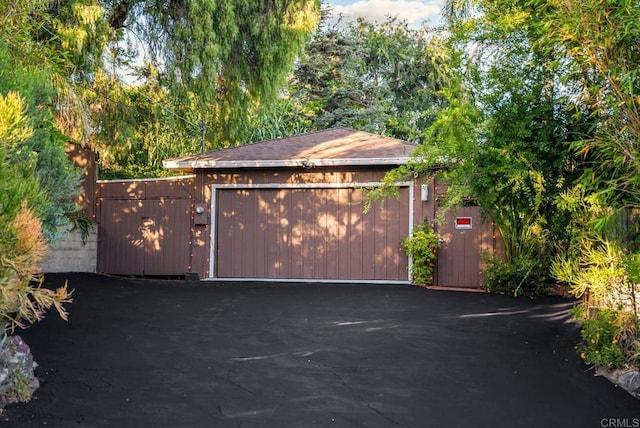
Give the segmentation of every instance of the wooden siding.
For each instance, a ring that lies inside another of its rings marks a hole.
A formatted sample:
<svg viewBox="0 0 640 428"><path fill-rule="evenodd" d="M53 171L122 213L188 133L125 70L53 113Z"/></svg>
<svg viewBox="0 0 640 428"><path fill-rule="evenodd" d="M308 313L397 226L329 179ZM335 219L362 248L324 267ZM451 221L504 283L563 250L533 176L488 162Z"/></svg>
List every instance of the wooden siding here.
<svg viewBox="0 0 640 428"><path fill-rule="evenodd" d="M500 252L499 241L495 239L492 224L480 221L478 207L463 207L456 213L449 213L446 227L437 225L438 196L445 193L447 187L428 179L429 199L421 201L419 182L411 193L408 186L401 188L401 199L390 198L382 206L375 204L370 212L364 213L359 183L375 183L381 180L388 168L326 168L306 169L295 168L263 169L251 171L198 171L196 175L186 178L163 180L131 180L98 182L98 208L96 212L99 222L98 272L128 275L182 275L195 272L202 278L233 278L327 280L408 281L407 256L399 247L400 240L408 234L411 218L416 225L426 219L436 226L443 242L439 250L435 276L436 286L477 288L481 283L482 251ZM456 214L474 216L474 229L465 231L455 229L452 221ZM196 215L195 207L202 207L205 211Z"/></svg>
<svg viewBox="0 0 640 428"><path fill-rule="evenodd" d="M402 188L400 200L393 198L386 201L383 207L375 204L368 213L364 212L362 191L355 188L295 188L224 188L216 190L216 278L256 278L340 280L383 280L406 281L408 276L406 255L399 250L398 242L409 233L409 188Z"/></svg>
<svg viewBox="0 0 640 428"><path fill-rule="evenodd" d="M208 187L213 184L223 184L228 185L232 184L241 185L277 184L338 183L348 184L358 182L380 182L388 168L378 167L356 168L323 167L307 169L297 168L267 168L254 171L223 170L217 171L198 172L197 182L202 181L203 186Z"/></svg>
<svg viewBox="0 0 640 428"><path fill-rule="evenodd" d="M143 202L134 200L103 200L101 204L98 251L98 264L97 271L103 273L129 275L142 275L144 271L144 239L141 228Z"/></svg>

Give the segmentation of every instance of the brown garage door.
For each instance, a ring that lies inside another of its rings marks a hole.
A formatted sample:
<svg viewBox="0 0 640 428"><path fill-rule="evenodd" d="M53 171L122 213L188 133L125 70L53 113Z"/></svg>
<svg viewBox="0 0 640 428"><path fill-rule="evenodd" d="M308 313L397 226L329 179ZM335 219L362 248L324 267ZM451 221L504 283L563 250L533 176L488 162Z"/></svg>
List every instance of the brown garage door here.
<svg viewBox="0 0 640 428"><path fill-rule="evenodd" d="M401 199L389 198L382 207L376 204L368 213L364 212L362 191L355 188L261 188L230 189L222 188L215 191L217 217L214 234L214 276L218 278L243 278L329 280L379 280L408 281L407 257L399 248L399 241L409 232L409 188L401 188Z"/></svg>

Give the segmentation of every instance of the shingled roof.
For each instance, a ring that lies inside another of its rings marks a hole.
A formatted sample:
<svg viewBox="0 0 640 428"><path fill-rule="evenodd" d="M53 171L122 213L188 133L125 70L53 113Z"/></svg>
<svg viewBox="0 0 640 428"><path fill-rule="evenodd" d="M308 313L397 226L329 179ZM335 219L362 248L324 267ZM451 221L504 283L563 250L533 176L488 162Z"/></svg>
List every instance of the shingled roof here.
<svg viewBox="0 0 640 428"><path fill-rule="evenodd" d="M271 140L225 149L211 151L195 155L163 160L164 168L191 171L197 169L256 168L301 166L306 167L329 166L399 165L407 162L416 145L397 139L345 128L337 128L295 136Z"/></svg>

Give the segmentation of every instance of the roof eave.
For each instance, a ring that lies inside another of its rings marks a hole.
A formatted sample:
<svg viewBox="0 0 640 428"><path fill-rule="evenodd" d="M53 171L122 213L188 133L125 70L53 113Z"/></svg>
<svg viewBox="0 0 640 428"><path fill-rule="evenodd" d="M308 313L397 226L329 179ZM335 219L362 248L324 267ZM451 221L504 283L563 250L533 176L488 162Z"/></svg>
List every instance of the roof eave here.
<svg viewBox="0 0 640 428"><path fill-rule="evenodd" d="M167 169L184 170L209 169L261 168L298 167L307 168L333 166L374 166L401 165L407 163L409 159L408 155L400 157L376 158L352 158L330 159L301 159L277 160L226 161L205 160L203 159L176 161L168 160L163 161L163 167Z"/></svg>

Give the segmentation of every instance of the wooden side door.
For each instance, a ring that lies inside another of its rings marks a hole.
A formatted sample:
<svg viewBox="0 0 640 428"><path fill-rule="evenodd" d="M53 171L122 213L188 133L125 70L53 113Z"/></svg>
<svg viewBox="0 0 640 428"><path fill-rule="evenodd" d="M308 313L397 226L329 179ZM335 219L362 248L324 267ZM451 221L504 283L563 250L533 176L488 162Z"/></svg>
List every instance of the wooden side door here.
<svg viewBox="0 0 640 428"><path fill-rule="evenodd" d="M440 242L437 255L435 278L435 285L446 287L479 288L481 284L481 273L484 267L483 253L493 251L495 247L494 227L490 221L483 221L479 206L465 206L448 212L445 217L446 221L444 226L439 226L438 231Z"/></svg>

